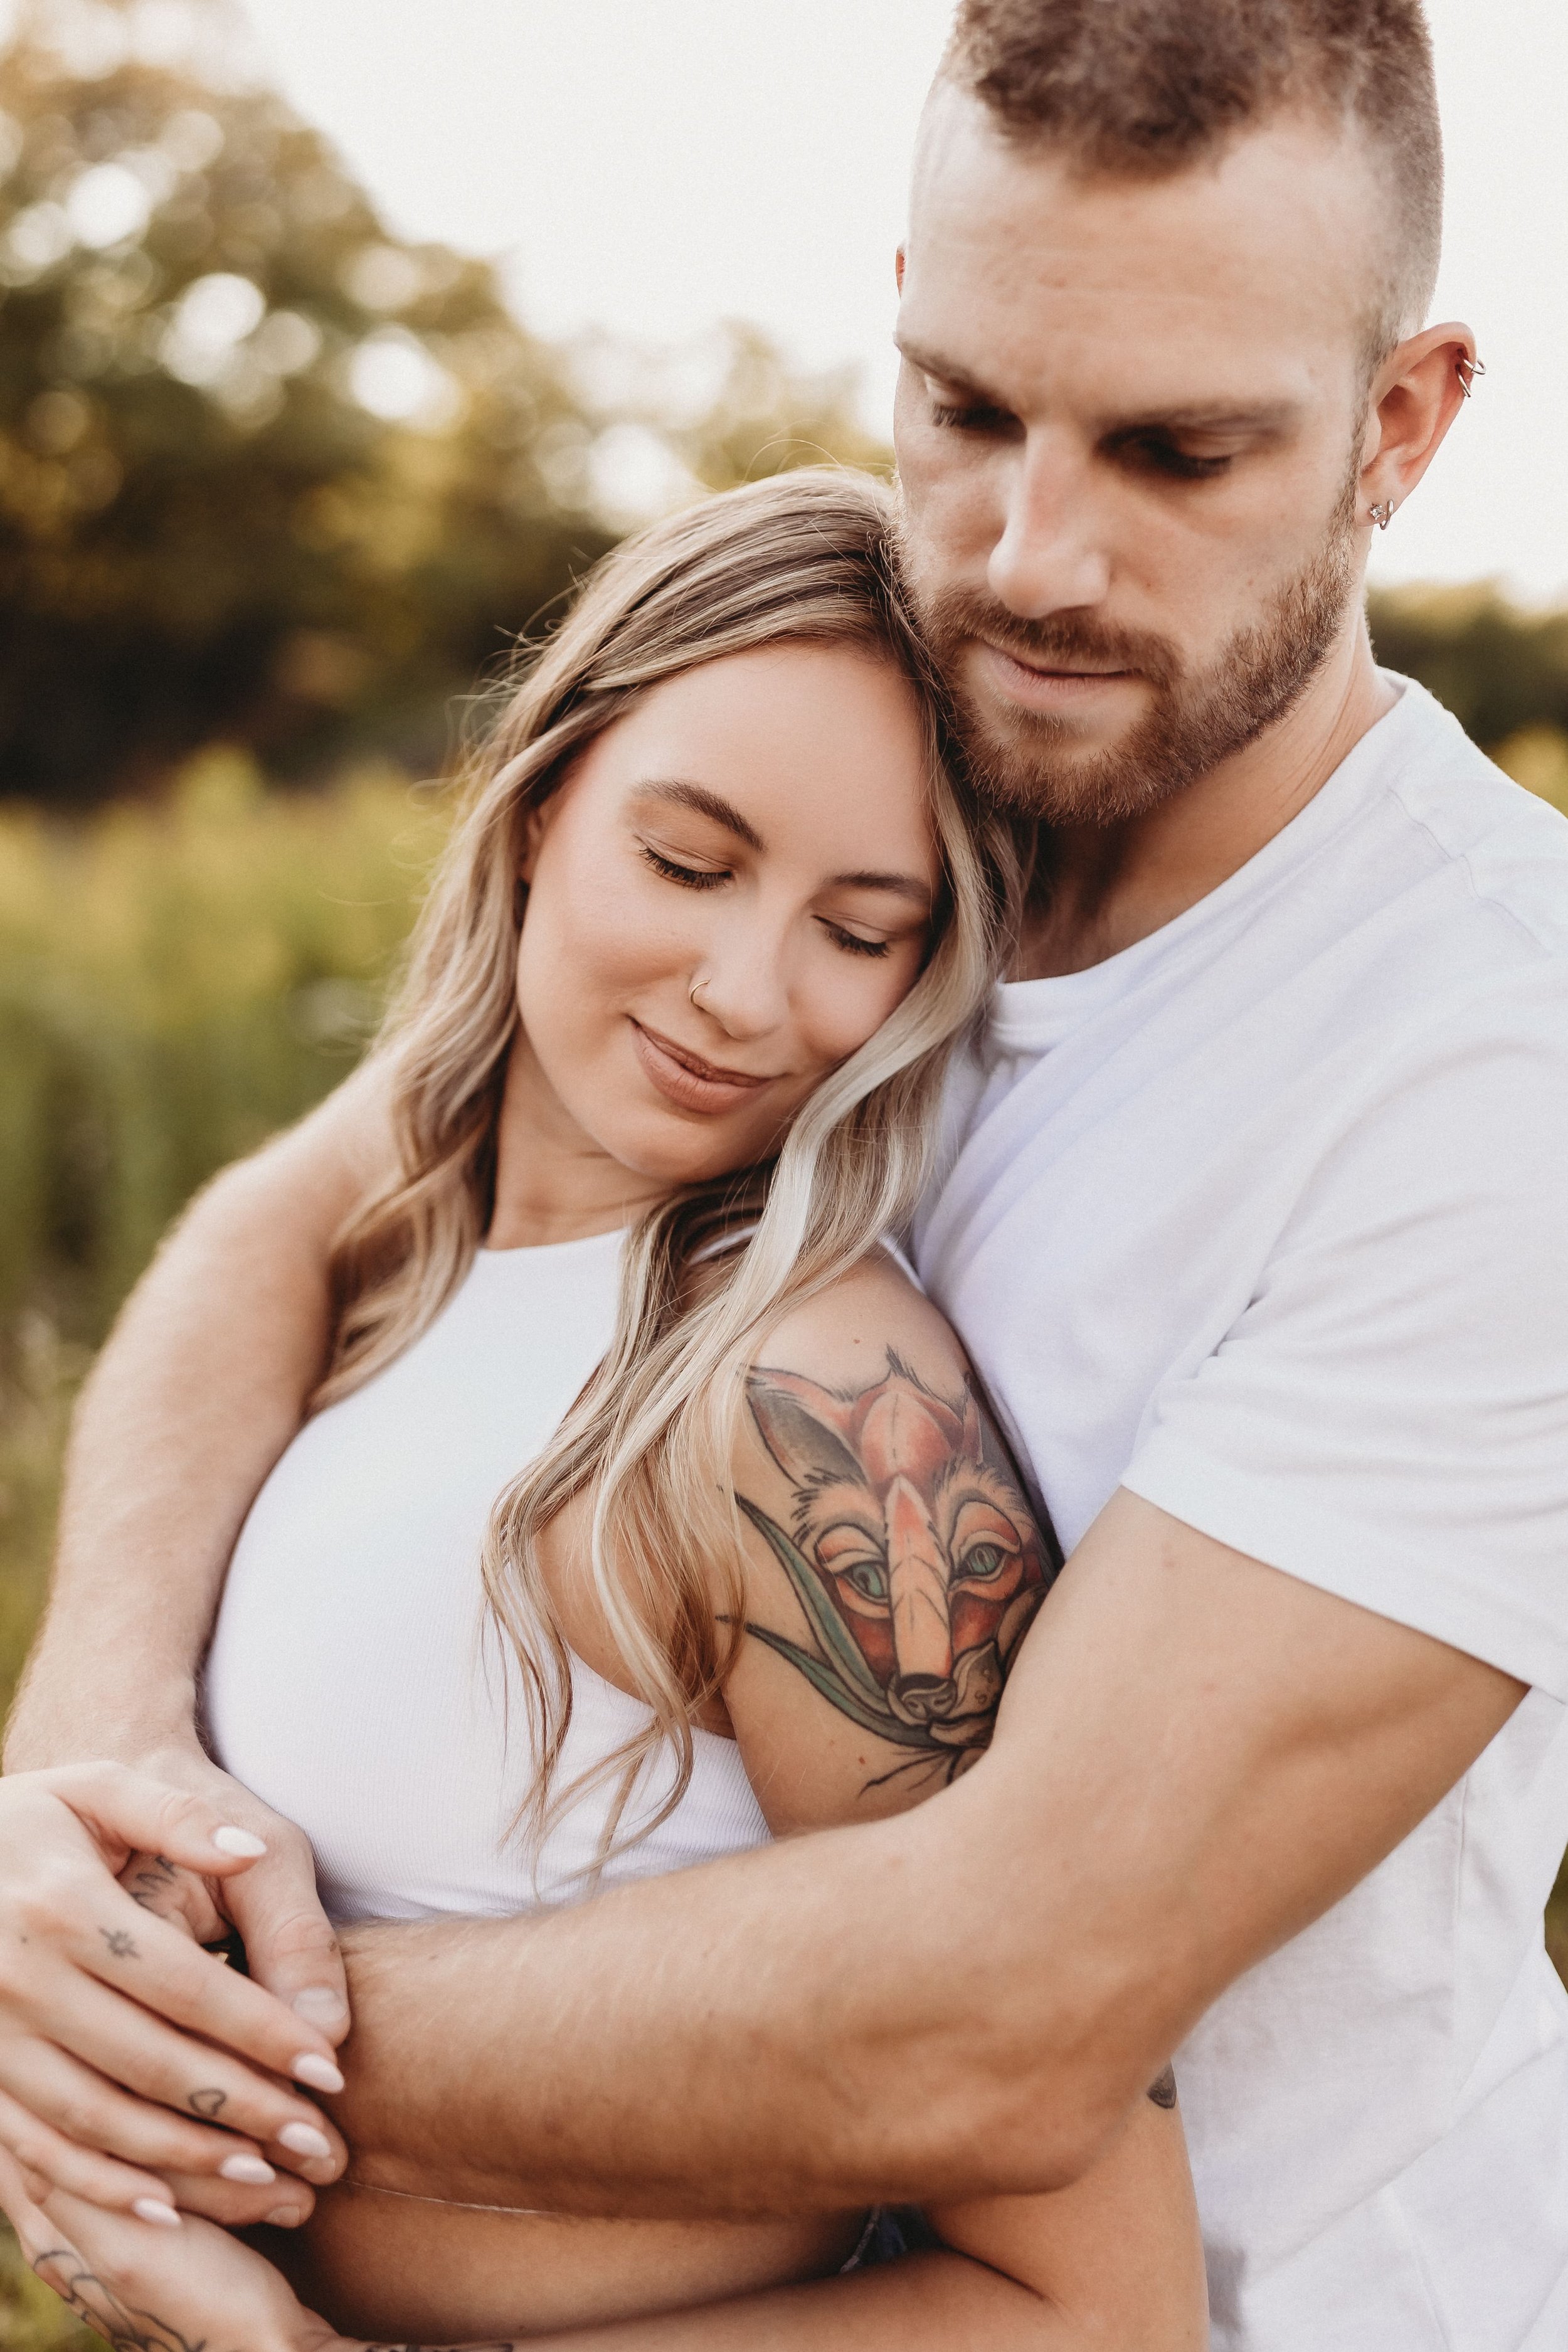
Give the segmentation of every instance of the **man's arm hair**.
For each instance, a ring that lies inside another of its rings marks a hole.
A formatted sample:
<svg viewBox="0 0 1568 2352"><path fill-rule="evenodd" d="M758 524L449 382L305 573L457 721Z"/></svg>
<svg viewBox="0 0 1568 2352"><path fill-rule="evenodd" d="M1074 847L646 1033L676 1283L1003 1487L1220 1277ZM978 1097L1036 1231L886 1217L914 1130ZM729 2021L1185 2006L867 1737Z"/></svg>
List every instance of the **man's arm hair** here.
<svg viewBox="0 0 1568 2352"><path fill-rule="evenodd" d="M32 1769L100 1757L139 1761L169 1741L190 1741L195 1678L229 1552L253 1496L293 1433L321 1369L328 1339L327 1266L332 1238L353 1206L384 1182L393 1164L384 1066L372 1062L294 1129L218 1177L191 1205L126 1305L78 1404L68 1455L56 1566L47 1617L10 1720L5 1754L8 1769Z"/></svg>
<svg viewBox="0 0 1568 2352"><path fill-rule="evenodd" d="M909 1815L809 1834L531 1920L367 1927L346 1938L356 2025L339 2114L360 2179L395 2190L532 2208L656 2214L780 2211L1037 2190L1079 2179L1224 1988L1342 1898L1437 1804L1508 1719L1524 1686L1488 1664L1228 1549L1122 1490L1092 1528L1042 1607L1008 1684L991 1750L964 1778Z"/></svg>

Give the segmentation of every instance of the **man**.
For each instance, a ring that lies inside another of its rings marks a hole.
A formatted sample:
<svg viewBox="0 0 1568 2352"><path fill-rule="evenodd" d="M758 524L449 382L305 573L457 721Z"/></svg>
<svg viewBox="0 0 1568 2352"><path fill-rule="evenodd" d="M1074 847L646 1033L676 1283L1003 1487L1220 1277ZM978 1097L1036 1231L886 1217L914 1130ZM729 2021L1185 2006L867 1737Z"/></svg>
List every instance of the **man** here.
<svg viewBox="0 0 1568 2352"><path fill-rule="evenodd" d="M921 1275L958 1324L1071 1553L1010 1682L991 1754L949 1792L900 1820L795 1842L537 1921L420 1925L348 1939L356 2035L342 2120L363 2179L417 2194L581 2210L733 2212L1046 2186L1079 2177L1174 2052L1208 2243L1216 2340L1229 2347L1542 2352L1568 2332L1568 2003L1544 1959L1540 1910L1568 1829L1568 1611L1558 1560L1568 1522L1568 1284L1559 1236L1568 1116L1568 833L1490 770L1433 703L1375 670L1357 599L1371 529L1398 515L1458 410L1476 361L1468 330L1422 326L1436 272L1440 165L1429 57L1415 0L967 0L922 130L903 284L898 434L910 572L988 790L1044 823L1039 890L990 1045L956 1091L944 1164L916 1236ZM200 1202L132 1304L82 1406L53 1611L11 1738L14 1767L110 1754L206 1791L224 1787L190 1733L193 1676L237 1519L293 1427L322 1353L329 1235L388 1155L374 1071ZM224 1788L224 1810L275 1849L233 1906L263 1981L341 2031L341 1981L297 1847L254 1802ZM116 1654L131 1627L153 1680L127 1692Z"/></svg>

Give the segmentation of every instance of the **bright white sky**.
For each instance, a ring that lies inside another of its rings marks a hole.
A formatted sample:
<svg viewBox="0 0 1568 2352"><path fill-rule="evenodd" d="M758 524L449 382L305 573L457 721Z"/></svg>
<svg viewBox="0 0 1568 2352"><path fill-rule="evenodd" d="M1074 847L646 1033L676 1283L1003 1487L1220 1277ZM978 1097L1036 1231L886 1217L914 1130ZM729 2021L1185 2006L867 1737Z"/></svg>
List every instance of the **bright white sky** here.
<svg viewBox="0 0 1568 2352"><path fill-rule="evenodd" d="M886 430L891 387L892 269L914 121L946 29L948 0L246 0L281 86L337 142L399 231L505 257L521 311L546 334L595 323L640 339L675 341L728 315L756 319L805 362L858 362L868 420ZM1447 249L1436 314L1469 317L1491 372L1424 488L1375 549L1378 576L1462 579L1495 572L1532 597L1568 593L1568 10L1562 0L1430 0L1447 130L1449 192Z"/></svg>

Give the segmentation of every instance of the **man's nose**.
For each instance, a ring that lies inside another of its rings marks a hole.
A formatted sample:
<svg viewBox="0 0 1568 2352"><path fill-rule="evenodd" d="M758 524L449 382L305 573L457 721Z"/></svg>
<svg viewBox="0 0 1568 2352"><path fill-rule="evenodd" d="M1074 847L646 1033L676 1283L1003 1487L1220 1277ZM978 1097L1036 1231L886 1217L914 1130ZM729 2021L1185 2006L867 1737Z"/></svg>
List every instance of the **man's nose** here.
<svg viewBox="0 0 1568 2352"><path fill-rule="evenodd" d="M1022 448L1010 482L1004 529L992 551L987 567L987 583L997 601L1022 619L1043 620L1055 613L1093 606L1103 601L1110 586L1110 568L1084 466L1054 439L1031 435Z"/></svg>

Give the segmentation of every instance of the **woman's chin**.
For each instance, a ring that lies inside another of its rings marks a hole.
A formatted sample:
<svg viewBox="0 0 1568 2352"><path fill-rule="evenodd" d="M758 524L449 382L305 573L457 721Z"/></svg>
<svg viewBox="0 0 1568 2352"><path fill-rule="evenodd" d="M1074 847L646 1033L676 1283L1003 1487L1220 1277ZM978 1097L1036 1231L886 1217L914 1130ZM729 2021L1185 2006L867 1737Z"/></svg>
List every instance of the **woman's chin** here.
<svg viewBox="0 0 1568 2352"><path fill-rule="evenodd" d="M705 1133L692 1121L667 1121L661 1118L652 1133L647 1129L605 1142L614 1158L642 1184L658 1184L672 1190L703 1182L753 1164L776 1150L777 1136L751 1134L714 1129Z"/></svg>

